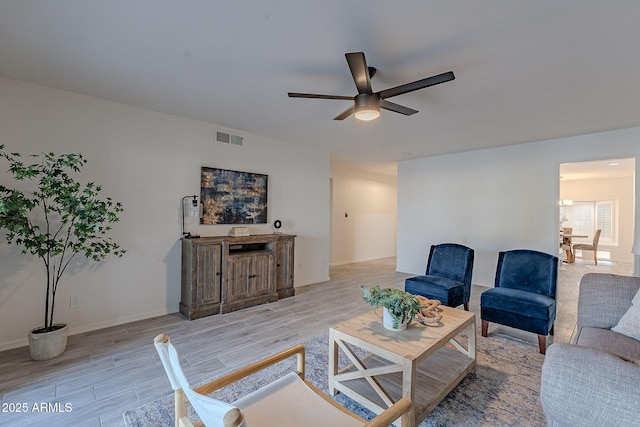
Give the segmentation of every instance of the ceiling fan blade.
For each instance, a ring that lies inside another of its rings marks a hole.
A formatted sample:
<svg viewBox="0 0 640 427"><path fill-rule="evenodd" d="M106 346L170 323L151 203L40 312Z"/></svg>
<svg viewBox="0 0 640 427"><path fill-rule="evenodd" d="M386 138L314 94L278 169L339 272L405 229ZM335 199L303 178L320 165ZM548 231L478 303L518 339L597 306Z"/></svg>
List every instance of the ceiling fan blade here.
<svg viewBox="0 0 640 427"><path fill-rule="evenodd" d="M380 98L380 107L387 110L402 114L408 116L416 113L419 111L397 104Z"/></svg>
<svg viewBox="0 0 640 427"><path fill-rule="evenodd" d="M449 72L430 77L410 83L405 84L391 88L378 92L381 98L384 99L395 96L422 89L431 86L447 82L455 79L454 73L451 71Z"/></svg>
<svg viewBox="0 0 640 427"><path fill-rule="evenodd" d="M363 52L354 52L345 54L354 81L359 94L368 93L372 93L369 71L366 62L365 56Z"/></svg>
<svg viewBox="0 0 640 427"><path fill-rule="evenodd" d="M354 100L354 96L345 96L329 95L317 94L301 93L297 93L289 92L288 95L289 97L298 98L308 98L325 99L348 100Z"/></svg>
<svg viewBox="0 0 640 427"><path fill-rule="evenodd" d="M351 106L333 119L334 120L343 120L355 112L355 106Z"/></svg>

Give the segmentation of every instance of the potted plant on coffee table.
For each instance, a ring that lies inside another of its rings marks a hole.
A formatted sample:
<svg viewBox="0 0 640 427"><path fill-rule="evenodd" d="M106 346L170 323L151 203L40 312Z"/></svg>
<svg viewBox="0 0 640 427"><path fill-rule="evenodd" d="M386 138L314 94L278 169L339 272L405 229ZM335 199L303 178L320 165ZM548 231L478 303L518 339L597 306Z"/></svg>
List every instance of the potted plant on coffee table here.
<svg viewBox="0 0 640 427"><path fill-rule="evenodd" d="M20 246L23 254L32 254L41 260L45 266L46 278L44 289L46 293L44 312L44 324L29 333L29 344L31 356L34 360L46 360L62 354L66 347L68 325L54 323L54 313L58 286L70 262L79 254L94 262L99 262L110 254L122 256L125 251L105 235L111 230L110 224L119 221L118 214L124 210L120 202L114 202L111 198L99 199L101 187L92 182L81 184L71 175L79 172L87 162L80 153L56 155L52 153L32 154L33 163L26 164L19 153L6 153L4 145L0 145L0 157L7 161L9 168L7 172L15 180L15 189L0 184L0 228L6 229L6 242Z"/></svg>
<svg viewBox="0 0 640 427"><path fill-rule="evenodd" d="M363 299L375 309L379 307L383 307L383 324L385 328L392 330L404 330L422 308L417 297L407 292L393 288L382 288L377 285L370 288L359 286L364 294Z"/></svg>

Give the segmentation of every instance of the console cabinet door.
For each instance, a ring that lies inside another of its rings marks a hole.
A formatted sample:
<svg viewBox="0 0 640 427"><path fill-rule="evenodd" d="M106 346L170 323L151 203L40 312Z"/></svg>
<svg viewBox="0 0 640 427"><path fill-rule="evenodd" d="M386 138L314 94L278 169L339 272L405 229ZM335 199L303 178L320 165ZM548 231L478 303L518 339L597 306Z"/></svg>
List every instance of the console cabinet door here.
<svg viewBox="0 0 640 427"><path fill-rule="evenodd" d="M275 291L274 270L274 257L271 253L253 257L252 272L253 279L252 284L252 288L253 296L261 296L271 294Z"/></svg>
<svg viewBox="0 0 640 427"><path fill-rule="evenodd" d="M222 246L220 242L204 242L184 239L182 246L181 300L179 306L179 311L187 318L192 320L198 318L218 313L220 309L221 297Z"/></svg>
<svg viewBox="0 0 640 427"><path fill-rule="evenodd" d="M221 259L222 247L218 244L212 245L198 245L196 252L196 265L194 266L196 270L196 306L202 306L221 303Z"/></svg>
<svg viewBox="0 0 640 427"><path fill-rule="evenodd" d="M227 273L226 288L224 294L224 304L239 301L244 301L249 299L266 295L273 293L274 283L273 273L274 257L272 252L261 254L254 253L230 256L227 268Z"/></svg>
<svg viewBox="0 0 640 427"><path fill-rule="evenodd" d="M276 245L276 287L278 295L278 298L286 298L294 295L294 236L282 236L278 241Z"/></svg>

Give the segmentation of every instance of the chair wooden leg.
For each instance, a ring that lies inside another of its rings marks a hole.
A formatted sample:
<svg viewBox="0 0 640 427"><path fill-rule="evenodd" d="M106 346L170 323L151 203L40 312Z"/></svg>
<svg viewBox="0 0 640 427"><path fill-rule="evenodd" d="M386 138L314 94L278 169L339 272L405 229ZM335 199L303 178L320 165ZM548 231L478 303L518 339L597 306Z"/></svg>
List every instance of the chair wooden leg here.
<svg viewBox="0 0 640 427"><path fill-rule="evenodd" d="M187 411L186 407L187 399L182 389L177 389L174 393L174 401L175 427L181 427L181 420L187 416Z"/></svg>
<svg viewBox="0 0 640 427"><path fill-rule="evenodd" d="M483 337L487 337L488 328L489 322L485 320L482 320L481 333L481 334Z"/></svg>
<svg viewBox="0 0 640 427"><path fill-rule="evenodd" d="M464 310L469 311L469 304L470 303L466 302L464 304Z"/></svg>
<svg viewBox="0 0 640 427"><path fill-rule="evenodd" d="M545 353L546 355L546 336L540 335L538 335L539 352L544 355Z"/></svg>
<svg viewBox="0 0 640 427"><path fill-rule="evenodd" d="M598 265L597 260L597 251L594 250L593 253L594 251L594 262L596 266Z"/></svg>

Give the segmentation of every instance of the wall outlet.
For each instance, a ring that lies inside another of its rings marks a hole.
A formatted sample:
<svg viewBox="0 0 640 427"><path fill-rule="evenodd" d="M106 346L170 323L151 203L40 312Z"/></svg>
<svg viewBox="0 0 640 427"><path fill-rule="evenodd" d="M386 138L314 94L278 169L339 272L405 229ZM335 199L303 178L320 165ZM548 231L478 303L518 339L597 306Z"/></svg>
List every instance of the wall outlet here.
<svg viewBox="0 0 640 427"><path fill-rule="evenodd" d="M80 301L80 297L77 295L72 295L70 298L70 308L79 308L81 305Z"/></svg>

